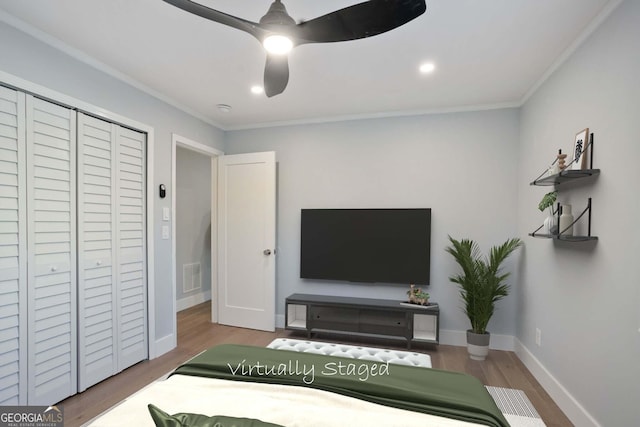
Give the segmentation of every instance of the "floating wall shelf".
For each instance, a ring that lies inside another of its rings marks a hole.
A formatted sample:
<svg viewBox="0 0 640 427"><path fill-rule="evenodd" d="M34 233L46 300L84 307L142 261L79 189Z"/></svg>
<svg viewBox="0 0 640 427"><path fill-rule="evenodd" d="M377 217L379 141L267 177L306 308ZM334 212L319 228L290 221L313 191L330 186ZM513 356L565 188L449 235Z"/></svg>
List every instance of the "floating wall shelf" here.
<svg viewBox="0 0 640 427"><path fill-rule="evenodd" d="M585 241L598 240L598 236L591 236L591 212L592 200L590 197L588 200L587 206L574 220L567 228L571 227L578 222L583 215L588 214L588 231L587 235L571 235L563 234L564 230L559 230L560 234L536 233L545 225L542 225L533 232L528 234L531 237L553 239L557 240L575 242L581 242ZM554 212L557 216L558 225L559 223L561 211L559 203L557 208Z"/></svg>
<svg viewBox="0 0 640 427"><path fill-rule="evenodd" d="M567 182L600 174L600 169L584 169L580 170L564 170L557 174L537 179L531 182L530 185L541 186L549 186L561 184Z"/></svg>
<svg viewBox="0 0 640 427"><path fill-rule="evenodd" d="M544 172L537 178L532 181L529 185L542 186L553 186L560 185L564 183L593 176L600 174L600 169L593 169L593 157L594 135L595 134L591 133L588 147L589 153L589 169L566 169L556 174L548 176L544 176ZM537 238L544 238L572 242L581 242L598 240L598 236L591 236L591 215L592 199L589 198L586 208L579 214L568 228L573 226L587 213L587 235L570 235L562 234L563 230L558 230L560 234L537 233L542 229L544 224L528 235ZM559 202L557 208L553 213L557 218L558 225L561 212L560 204Z"/></svg>

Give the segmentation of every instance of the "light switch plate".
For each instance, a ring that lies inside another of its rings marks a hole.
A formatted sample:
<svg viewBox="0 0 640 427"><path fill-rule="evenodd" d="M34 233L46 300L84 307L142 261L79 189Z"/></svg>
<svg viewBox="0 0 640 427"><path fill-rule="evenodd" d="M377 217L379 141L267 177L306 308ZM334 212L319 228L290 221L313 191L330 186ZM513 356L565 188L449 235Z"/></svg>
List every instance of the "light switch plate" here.
<svg viewBox="0 0 640 427"><path fill-rule="evenodd" d="M168 207L163 207L162 213L163 211L162 217L163 221L169 221L170 219L170 208Z"/></svg>
<svg viewBox="0 0 640 427"><path fill-rule="evenodd" d="M169 226L163 225L162 228L162 239L169 239L170 235L169 230Z"/></svg>

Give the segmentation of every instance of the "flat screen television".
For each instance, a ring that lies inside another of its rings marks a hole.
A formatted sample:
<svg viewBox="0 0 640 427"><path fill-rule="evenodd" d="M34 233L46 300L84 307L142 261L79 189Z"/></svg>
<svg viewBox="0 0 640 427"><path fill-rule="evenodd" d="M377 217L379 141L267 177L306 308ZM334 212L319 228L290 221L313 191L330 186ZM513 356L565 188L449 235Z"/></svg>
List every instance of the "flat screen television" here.
<svg viewBox="0 0 640 427"><path fill-rule="evenodd" d="M300 278L378 283L419 284L428 286L430 274L430 251L431 209L427 208L417 209L301 209L301 239Z"/></svg>

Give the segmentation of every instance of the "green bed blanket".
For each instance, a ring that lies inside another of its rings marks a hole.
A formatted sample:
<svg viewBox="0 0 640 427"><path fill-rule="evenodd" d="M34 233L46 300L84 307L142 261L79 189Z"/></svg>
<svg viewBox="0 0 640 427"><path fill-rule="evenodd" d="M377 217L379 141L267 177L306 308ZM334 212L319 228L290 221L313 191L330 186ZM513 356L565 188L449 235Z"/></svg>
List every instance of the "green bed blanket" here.
<svg viewBox="0 0 640 427"><path fill-rule="evenodd" d="M461 373L361 360L240 345L219 345L204 352L177 368L172 374L189 375L222 379L309 387L344 395L387 406L497 427L508 427L509 425L480 381L474 377Z"/></svg>

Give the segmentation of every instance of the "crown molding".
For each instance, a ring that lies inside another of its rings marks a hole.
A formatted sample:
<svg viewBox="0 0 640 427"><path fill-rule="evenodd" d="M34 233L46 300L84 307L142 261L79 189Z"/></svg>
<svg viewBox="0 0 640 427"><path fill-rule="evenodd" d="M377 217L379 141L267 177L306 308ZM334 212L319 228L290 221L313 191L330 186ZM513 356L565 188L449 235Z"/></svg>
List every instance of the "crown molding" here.
<svg viewBox="0 0 640 427"><path fill-rule="evenodd" d="M136 89L161 101L185 113L219 129L224 130L224 127L205 116L170 97L153 89L130 76L100 61L83 51L70 46L64 42L0 9L0 20L10 26L60 51L82 63L91 67L131 86Z"/></svg>
<svg viewBox="0 0 640 427"><path fill-rule="evenodd" d="M624 0L610 0L574 40L547 69L542 75L530 88L525 94L520 102L520 106L524 105L550 77L556 70L558 70L595 31Z"/></svg>

